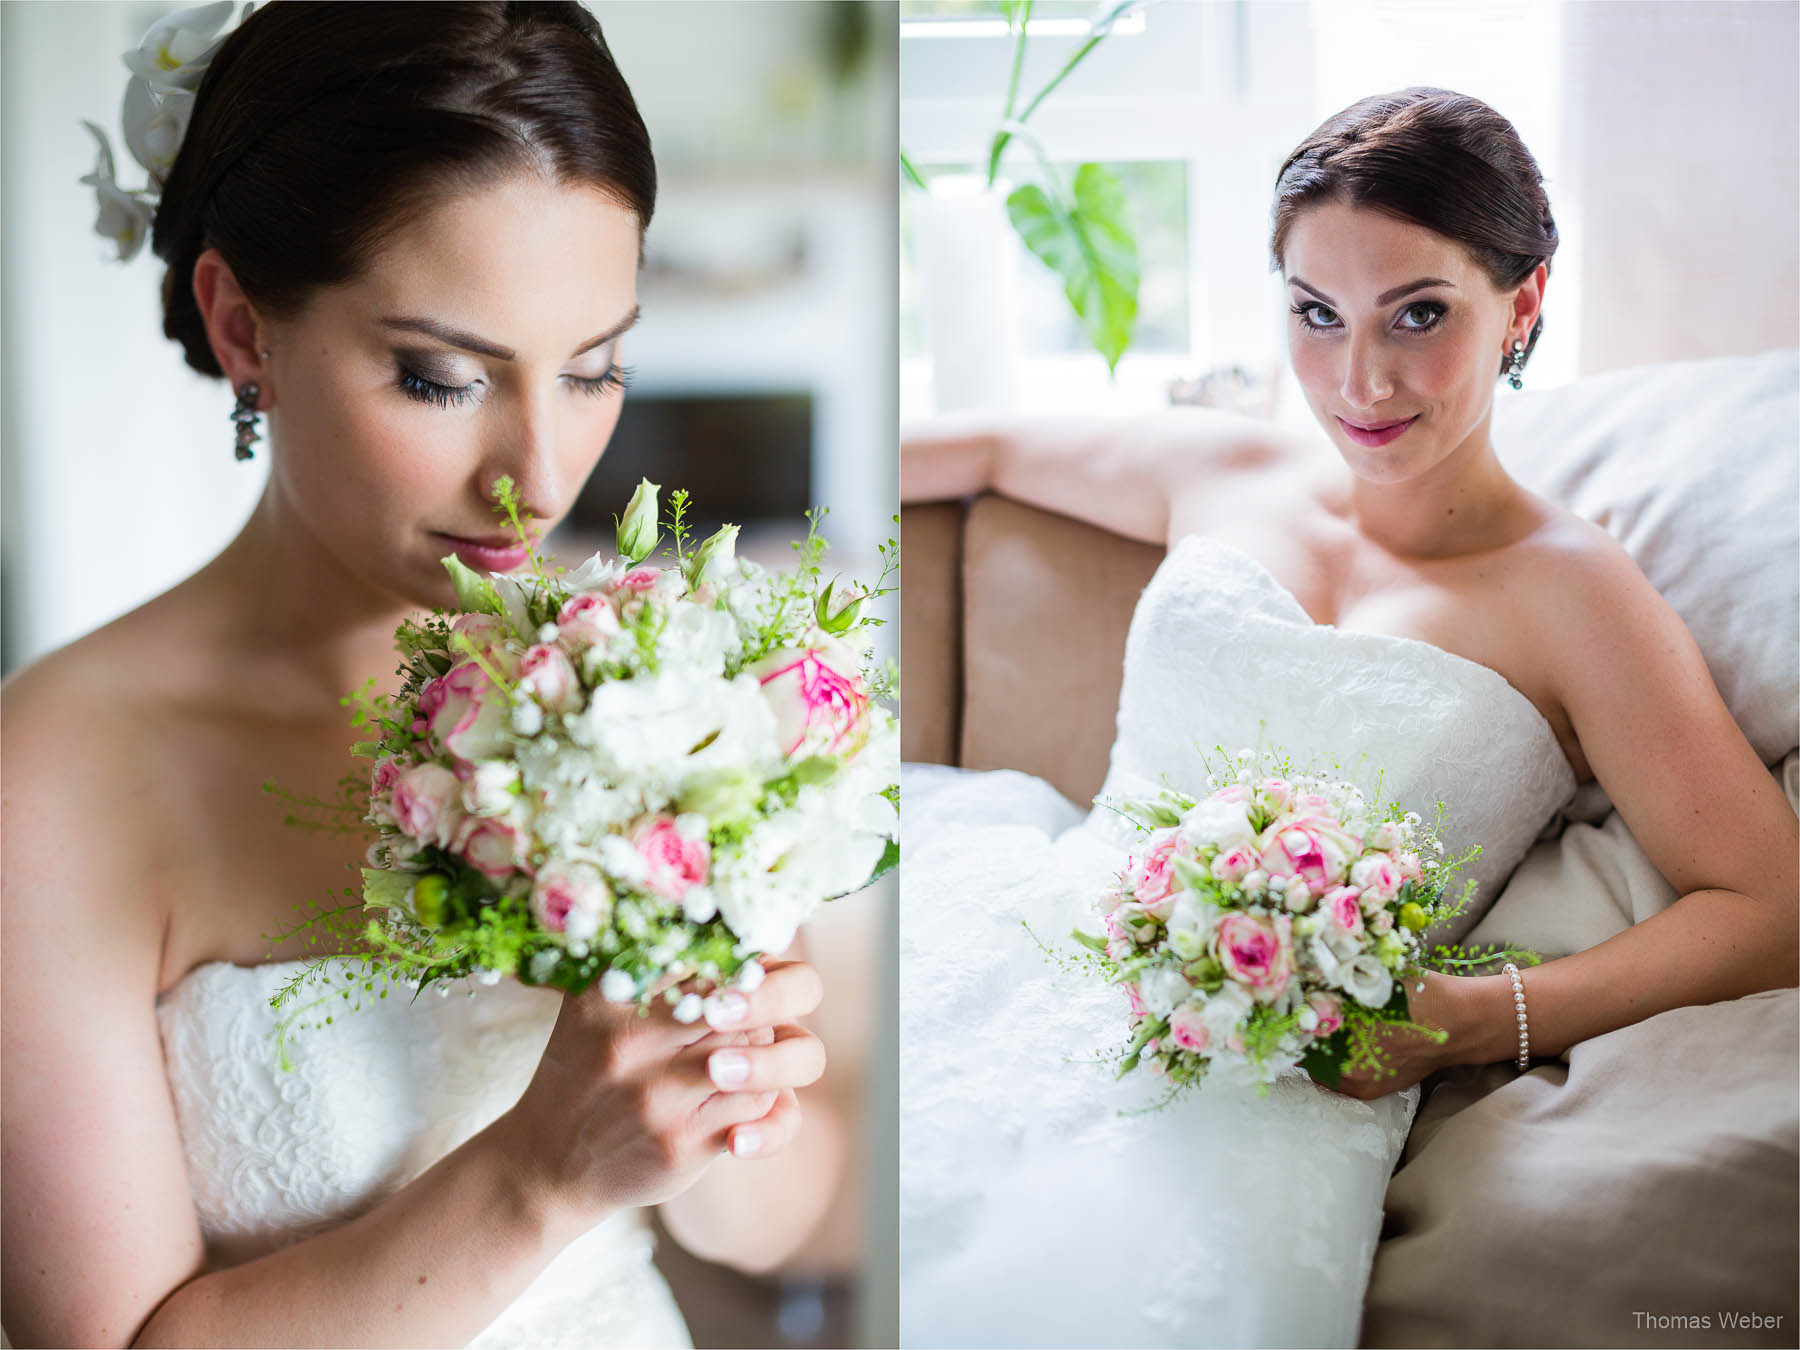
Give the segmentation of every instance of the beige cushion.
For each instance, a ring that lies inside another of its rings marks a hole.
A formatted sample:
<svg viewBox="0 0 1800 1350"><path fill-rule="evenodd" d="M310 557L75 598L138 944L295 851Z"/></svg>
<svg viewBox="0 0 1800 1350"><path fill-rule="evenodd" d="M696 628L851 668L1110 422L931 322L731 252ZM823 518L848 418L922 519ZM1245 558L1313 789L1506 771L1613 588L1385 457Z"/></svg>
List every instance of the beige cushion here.
<svg viewBox="0 0 1800 1350"><path fill-rule="evenodd" d="M1386 1217L1365 1302L1363 1346L1794 1346L1800 1215L1796 1162L1800 1141L1800 991L1787 988L1711 1005L1677 1008L1572 1047L1564 1064L1551 1060L1522 1075L1509 1063L1447 1070L1421 1107L1386 1198ZM1759 1331L1724 1328L1722 1310L1781 1319ZM1709 1319L1710 1324L1639 1325L1639 1313Z"/></svg>

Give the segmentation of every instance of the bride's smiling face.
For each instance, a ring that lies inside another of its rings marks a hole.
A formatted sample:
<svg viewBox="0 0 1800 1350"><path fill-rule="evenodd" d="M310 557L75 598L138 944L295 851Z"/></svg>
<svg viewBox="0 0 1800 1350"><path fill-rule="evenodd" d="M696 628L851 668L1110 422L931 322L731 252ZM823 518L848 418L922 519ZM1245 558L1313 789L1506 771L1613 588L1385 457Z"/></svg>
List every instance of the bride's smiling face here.
<svg viewBox="0 0 1800 1350"><path fill-rule="evenodd" d="M597 189L554 186L527 176L447 201L391 240L354 283L320 292L296 320L270 327L273 449L272 487L287 514L349 573L415 605L449 604L454 594L440 559L462 540L503 542L512 536L489 502L493 482L511 475L540 538L566 514L609 440L621 411L620 341L636 319L640 232L637 215ZM464 559L479 570L513 570L518 560L466 550Z"/></svg>
<svg viewBox="0 0 1800 1350"><path fill-rule="evenodd" d="M1487 428L1500 361L1514 337L1526 334L1541 302L1542 271L1517 289L1500 293L1458 243L1423 227L1380 212L1329 200L1298 214L1284 248L1288 342L1292 366L1308 404L1354 475L1375 484L1410 480L1436 466ZM1382 440L1379 427L1409 419L1405 429Z"/></svg>

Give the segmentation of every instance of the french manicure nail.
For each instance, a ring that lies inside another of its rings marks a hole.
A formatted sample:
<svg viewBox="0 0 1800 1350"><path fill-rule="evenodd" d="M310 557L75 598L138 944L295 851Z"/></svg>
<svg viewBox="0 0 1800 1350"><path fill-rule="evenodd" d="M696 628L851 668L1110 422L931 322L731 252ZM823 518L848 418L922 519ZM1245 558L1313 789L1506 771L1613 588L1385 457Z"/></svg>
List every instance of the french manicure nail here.
<svg viewBox="0 0 1800 1350"><path fill-rule="evenodd" d="M738 993L728 991L710 996L705 1002L705 1019L708 1024L716 1028L736 1026L746 1020L748 1009L748 1000Z"/></svg>
<svg viewBox="0 0 1800 1350"><path fill-rule="evenodd" d="M711 1080L718 1086L724 1088L735 1087L747 1081L750 1066L747 1057L740 1052L729 1050L721 1050L711 1055L708 1060L708 1070Z"/></svg>
<svg viewBox="0 0 1800 1350"><path fill-rule="evenodd" d="M734 1134L731 1147L733 1154L738 1157L752 1157L760 1151L762 1143L760 1133L753 1128L741 1128Z"/></svg>

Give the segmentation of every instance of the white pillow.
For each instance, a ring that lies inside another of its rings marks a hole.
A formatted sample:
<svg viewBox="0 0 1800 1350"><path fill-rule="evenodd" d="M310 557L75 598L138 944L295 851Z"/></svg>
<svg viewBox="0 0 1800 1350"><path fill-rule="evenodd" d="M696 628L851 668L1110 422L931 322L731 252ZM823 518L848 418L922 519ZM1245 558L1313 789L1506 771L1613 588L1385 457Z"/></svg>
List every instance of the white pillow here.
<svg viewBox="0 0 1800 1350"><path fill-rule="evenodd" d="M1522 484L1608 529L1685 621L1705 657L1722 697L1764 763L1773 764L1800 744L1800 349L1778 349L1764 354L1660 364L1588 376L1561 388L1500 394L1491 427L1498 457Z"/></svg>

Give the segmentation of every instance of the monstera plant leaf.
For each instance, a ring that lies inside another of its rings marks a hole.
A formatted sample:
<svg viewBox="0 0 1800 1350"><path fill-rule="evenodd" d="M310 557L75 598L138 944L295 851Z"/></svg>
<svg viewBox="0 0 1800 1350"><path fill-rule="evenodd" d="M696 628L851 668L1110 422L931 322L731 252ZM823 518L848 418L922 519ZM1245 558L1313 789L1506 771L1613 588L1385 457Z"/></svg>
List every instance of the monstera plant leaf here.
<svg viewBox="0 0 1800 1350"><path fill-rule="evenodd" d="M1062 277L1067 298L1093 344L1113 370L1131 340L1138 312L1139 264L1136 242L1126 219L1126 197L1117 176L1100 164L1081 164L1073 180L1072 200L1066 201L1034 183L1013 190L1006 202L1011 222L1030 251Z"/></svg>

